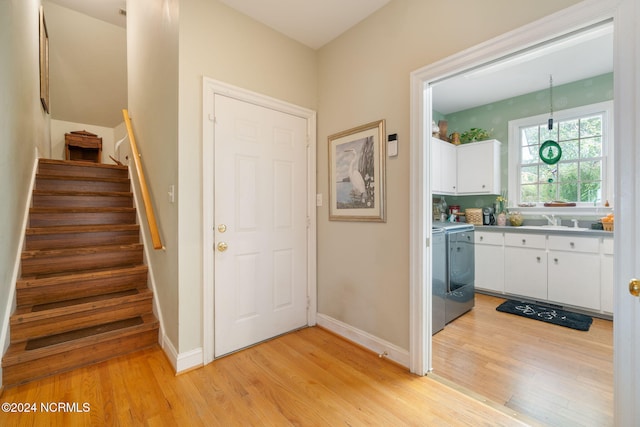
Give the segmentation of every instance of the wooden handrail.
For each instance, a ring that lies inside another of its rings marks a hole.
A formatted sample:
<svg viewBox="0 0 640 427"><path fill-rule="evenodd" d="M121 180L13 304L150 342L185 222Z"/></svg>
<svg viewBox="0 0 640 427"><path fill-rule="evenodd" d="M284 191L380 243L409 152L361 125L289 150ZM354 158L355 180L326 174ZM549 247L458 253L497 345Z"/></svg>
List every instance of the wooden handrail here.
<svg viewBox="0 0 640 427"><path fill-rule="evenodd" d="M135 140L130 117L127 109L123 109L122 111L129 138L131 148L141 191L147 219L154 249L163 249L154 211L153 208L149 191L143 171L139 152Z"/></svg>

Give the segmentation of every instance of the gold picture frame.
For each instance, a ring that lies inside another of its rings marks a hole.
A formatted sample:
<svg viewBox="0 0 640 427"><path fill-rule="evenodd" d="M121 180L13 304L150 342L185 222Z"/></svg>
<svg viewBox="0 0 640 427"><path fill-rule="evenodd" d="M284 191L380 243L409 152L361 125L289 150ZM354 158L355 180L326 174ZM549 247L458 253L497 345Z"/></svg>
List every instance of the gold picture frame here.
<svg viewBox="0 0 640 427"><path fill-rule="evenodd" d="M329 162L329 220L336 221L357 221L386 222L385 213L385 120L379 120L328 136Z"/></svg>
<svg viewBox="0 0 640 427"><path fill-rule="evenodd" d="M48 33L45 20L43 6L40 6L39 13L39 39L40 73L40 99L44 110L48 115L50 107L49 86L49 42Z"/></svg>

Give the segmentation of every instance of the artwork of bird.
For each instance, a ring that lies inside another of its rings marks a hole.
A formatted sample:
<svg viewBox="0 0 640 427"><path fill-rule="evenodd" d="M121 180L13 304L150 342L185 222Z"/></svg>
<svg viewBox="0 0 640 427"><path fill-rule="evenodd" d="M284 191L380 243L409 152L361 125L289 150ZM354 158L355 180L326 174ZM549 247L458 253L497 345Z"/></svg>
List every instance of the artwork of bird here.
<svg viewBox="0 0 640 427"><path fill-rule="evenodd" d="M362 196L366 191L364 179L356 166L358 159L357 152L353 149L346 149L345 152L352 152L352 158L349 167L349 178L352 185L353 190L359 195L357 196Z"/></svg>

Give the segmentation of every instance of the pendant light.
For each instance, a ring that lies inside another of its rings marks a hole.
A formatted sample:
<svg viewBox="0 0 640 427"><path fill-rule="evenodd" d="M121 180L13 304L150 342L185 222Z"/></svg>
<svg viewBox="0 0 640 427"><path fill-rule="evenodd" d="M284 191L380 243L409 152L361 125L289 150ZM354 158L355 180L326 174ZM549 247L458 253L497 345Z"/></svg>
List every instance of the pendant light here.
<svg viewBox="0 0 640 427"><path fill-rule="evenodd" d="M548 139L540 146L539 153L540 159L545 163L551 165L555 164L561 159L562 151L558 143L552 139ZM550 116L548 120L548 129L549 131L553 130L553 83L552 74L549 77L549 88L550 110Z"/></svg>

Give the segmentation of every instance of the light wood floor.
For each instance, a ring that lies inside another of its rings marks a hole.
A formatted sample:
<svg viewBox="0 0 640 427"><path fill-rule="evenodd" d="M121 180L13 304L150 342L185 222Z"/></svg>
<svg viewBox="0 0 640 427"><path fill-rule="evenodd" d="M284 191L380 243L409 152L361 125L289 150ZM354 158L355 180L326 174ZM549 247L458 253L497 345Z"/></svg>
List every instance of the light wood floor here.
<svg viewBox="0 0 640 427"><path fill-rule="evenodd" d="M433 365L435 373L497 402L552 426L613 426L613 341L612 322L596 318L587 333L495 311L495 307L505 300L484 295L477 295L475 308L469 313L455 320L433 337L434 352Z"/></svg>
<svg viewBox="0 0 640 427"><path fill-rule="evenodd" d="M159 426L237 426L284 426L289 425L312 426L521 426L525 423L498 409L490 407L431 378L411 375L407 370L339 338L320 328L308 328L273 340L218 360L204 367L176 376L161 350L157 347L96 365L21 386L6 389L0 399L2 403L37 403L37 413L0 413L0 426L32 425ZM88 412L60 413L41 413L40 404L49 402L76 403L79 410L87 409L83 405L88 403Z"/></svg>

